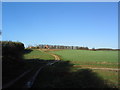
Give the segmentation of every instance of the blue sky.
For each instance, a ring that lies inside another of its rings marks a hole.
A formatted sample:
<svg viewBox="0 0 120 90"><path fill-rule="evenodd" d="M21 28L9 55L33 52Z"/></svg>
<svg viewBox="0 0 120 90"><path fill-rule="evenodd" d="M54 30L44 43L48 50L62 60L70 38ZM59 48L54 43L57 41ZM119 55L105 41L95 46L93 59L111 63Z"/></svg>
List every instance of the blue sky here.
<svg viewBox="0 0 120 90"><path fill-rule="evenodd" d="M116 2L102 2L104 3L98 2L57 2L59 3L51 2L44 3L42 2L21 2L15 3L11 2L5 2L1 5L3 5L3 14L2 12L3 17L2 30L3 34L2 39L5 40L19 41L24 43L26 46L31 45L42 44L63 45L88 46L86 47L93 48L118 48L118 3Z"/></svg>

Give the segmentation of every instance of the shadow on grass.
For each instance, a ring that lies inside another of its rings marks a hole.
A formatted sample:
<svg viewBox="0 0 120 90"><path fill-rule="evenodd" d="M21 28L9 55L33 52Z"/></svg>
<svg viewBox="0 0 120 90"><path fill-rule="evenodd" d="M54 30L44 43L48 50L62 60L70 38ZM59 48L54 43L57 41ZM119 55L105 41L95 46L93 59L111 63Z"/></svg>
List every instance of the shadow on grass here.
<svg viewBox="0 0 120 90"><path fill-rule="evenodd" d="M59 62L58 62L51 66L48 66L41 71L38 76L35 82L35 83L32 88L110 88L112 87L108 85L107 86L106 81L104 81L100 76L99 78L98 74L89 69L80 69L76 71L72 71L72 67L73 65L68 61L61 61Z"/></svg>
<svg viewBox="0 0 120 90"><path fill-rule="evenodd" d="M36 69L41 67L45 65L49 62L52 62L56 60L45 60L39 59L35 58L37 59L24 59L24 62L22 62L14 63L14 66L12 62L12 64L7 65L5 64L2 65L2 82L3 86L16 78L25 72L29 70L35 68L33 69L37 68Z"/></svg>

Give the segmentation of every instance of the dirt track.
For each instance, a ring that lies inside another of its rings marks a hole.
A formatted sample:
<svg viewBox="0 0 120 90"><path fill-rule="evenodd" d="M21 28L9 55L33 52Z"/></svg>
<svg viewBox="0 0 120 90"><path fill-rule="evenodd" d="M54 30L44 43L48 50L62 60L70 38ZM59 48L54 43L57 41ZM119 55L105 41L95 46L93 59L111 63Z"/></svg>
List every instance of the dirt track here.
<svg viewBox="0 0 120 90"><path fill-rule="evenodd" d="M55 54L46 51L52 51L52 50L49 50L49 49L39 49L40 51L43 51L45 53L52 55L55 58L55 60L60 60L60 57L58 55L55 55ZM53 51L54 51L54 50Z"/></svg>
<svg viewBox="0 0 120 90"><path fill-rule="evenodd" d="M88 68L88 69L97 70L102 70L113 71L117 71L115 72L120 71L120 69L116 68L104 68L100 67L102 68L98 67L81 67L83 65L79 66L80 65L74 65L74 67L80 67L83 69Z"/></svg>
<svg viewBox="0 0 120 90"><path fill-rule="evenodd" d="M47 53L51 55L56 59L54 60L60 60L60 57L54 54L50 53Z"/></svg>
<svg viewBox="0 0 120 90"><path fill-rule="evenodd" d="M19 84L20 87L18 88L31 88L37 76L41 70L45 67L49 65L52 65L60 60L59 56L56 55L48 52L46 52L42 50L39 51L43 51L45 53L52 55L55 59L55 61L51 61L45 65L43 65L43 66L38 68L33 75L30 76L29 80L28 80L23 83L25 84L20 86ZM32 71L33 70L27 70L29 71L24 71L26 72L22 74L15 79L10 82L8 82L5 86L4 84L3 88L8 88L12 86L13 84L14 86L12 87L16 86L14 85L17 81L18 83L20 79L25 77L26 75ZM22 83L24 81L23 79ZM27 75L27 77L28 77L28 76Z"/></svg>
<svg viewBox="0 0 120 90"><path fill-rule="evenodd" d="M102 70L115 71L120 71L120 69L112 68L94 68L88 67L89 69L98 70Z"/></svg>

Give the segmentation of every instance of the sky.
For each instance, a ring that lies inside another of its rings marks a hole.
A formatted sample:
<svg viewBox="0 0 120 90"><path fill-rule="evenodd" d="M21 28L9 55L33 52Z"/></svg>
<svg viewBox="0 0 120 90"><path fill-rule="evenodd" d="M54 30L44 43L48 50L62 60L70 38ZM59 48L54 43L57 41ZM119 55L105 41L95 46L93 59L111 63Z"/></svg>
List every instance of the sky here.
<svg viewBox="0 0 120 90"><path fill-rule="evenodd" d="M116 2L15 2L3 2L2 5L2 40L7 40L23 42L25 46L32 45L45 44L56 45L83 46L91 48L118 48L118 3Z"/></svg>
<svg viewBox="0 0 120 90"><path fill-rule="evenodd" d="M2 0L2 2L119 2L119 0Z"/></svg>

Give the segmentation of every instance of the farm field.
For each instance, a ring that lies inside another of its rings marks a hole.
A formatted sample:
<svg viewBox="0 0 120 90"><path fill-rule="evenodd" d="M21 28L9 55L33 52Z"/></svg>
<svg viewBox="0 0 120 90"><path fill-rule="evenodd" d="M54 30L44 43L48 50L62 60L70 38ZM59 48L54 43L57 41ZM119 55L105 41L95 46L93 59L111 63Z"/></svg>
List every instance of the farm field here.
<svg viewBox="0 0 120 90"><path fill-rule="evenodd" d="M73 69L72 64L68 63L70 62L65 61L61 61L61 62L55 64L51 66L44 68L42 71L38 76L36 80L36 82L33 87L34 88L49 88L47 87L56 88L73 88L73 87L75 88L80 87L84 88L89 87L89 88L91 87L104 88L104 84L106 83L107 84L111 87L113 88L114 87L118 87L118 73L109 71L96 70L84 69L79 69L75 71L71 70ZM49 78L48 76L49 73ZM92 86L93 85L95 86Z"/></svg>
<svg viewBox="0 0 120 90"><path fill-rule="evenodd" d="M99 88L104 90L105 88L112 89L120 89L120 78L119 74L120 70L120 63L119 59L120 49L118 43L118 21L116 17L118 17L118 11L120 3L116 2L104 2L98 1L100 2L94 0L94 2L89 1L81 2L65 2L61 1L57 2L47 2L49 1L41 2L36 1L32 2L2 2L2 9L4 17L2 17L4 21L1 26L0 35L4 34L4 36L0 43L1 43L1 61L2 85L1 89L9 89L16 88L25 89L23 88L29 89L52 88ZM4 32L2 32L2 28L5 28Z"/></svg>
<svg viewBox="0 0 120 90"><path fill-rule="evenodd" d="M61 60L69 61L75 65L75 67L80 67L78 66L87 67L97 67L112 68L118 68L118 51L96 51L80 50L60 50L58 51L50 51L50 52L55 54L59 56L60 56Z"/></svg>
<svg viewBox="0 0 120 90"><path fill-rule="evenodd" d="M49 54L52 53L57 55L60 57L61 61L45 68L44 68L38 76L33 87L34 88L44 88L49 87L53 88L64 87L95 87L90 83L92 82L98 86L98 88L104 86L102 87L107 87L105 83L107 83L112 87L118 87L118 72L114 71L100 70L82 69L81 68L89 65L92 67L102 67L107 68L105 67L116 68L117 66L117 51L95 51L77 50L50 50L46 49L43 50L31 49L31 52L24 54L24 58L26 61L27 69L28 67L30 68L37 64L40 65L41 62L41 65L46 63L52 60L54 60L54 57L51 55ZM39 60L42 60L42 62L40 61L39 63ZM92 78L91 79L91 80L88 79ZM87 61L88 59L88 63ZM49 78L48 76L49 74ZM82 83L81 81L82 79ZM87 80L89 81L86 81ZM88 83L90 84L87 84Z"/></svg>
<svg viewBox="0 0 120 90"><path fill-rule="evenodd" d="M54 57L50 55L39 50L31 49L33 50L29 53L24 55L24 59L35 59L48 60L54 60Z"/></svg>
<svg viewBox="0 0 120 90"><path fill-rule="evenodd" d="M94 68L114 68L118 69L118 51L96 51L80 50L62 50L54 51L50 50L48 51L57 55L62 59L60 60L67 61L71 61L69 62L73 64L72 71L76 71L82 68L91 68L89 67ZM118 86L118 72L114 71L104 70L92 70L95 72L101 77L103 78L110 83L111 83L116 86Z"/></svg>
<svg viewBox="0 0 120 90"><path fill-rule="evenodd" d="M79 72L77 71L82 72L81 70L82 66L84 68L90 66L88 67L101 68L117 68L118 58L118 52L116 51L95 51L77 50L52 50L43 49L43 51L33 49L33 51L23 56L27 59L35 59L37 58L45 60L53 60L54 58L49 54L47 54L47 52L55 54L59 56L62 62L49 67L44 70L38 77L36 82L34 86L35 88L48 87L60 87L55 84L54 82L58 83L57 85L63 81L60 80L65 80L65 82L68 83L66 80L66 79L68 80L70 79L72 83L75 82L73 75L72 77L71 74L73 74L75 74L77 79L80 76L76 73ZM118 87L118 72L114 71L104 70L95 70L89 71L89 68L88 71L90 73L94 72L99 76L95 78L97 78L100 77L104 79L106 83L110 84L110 87L112 84L112 87ZM67 78L66 73L72 73L68 75L70 75L71 79L69 78ZM64 73L66 78L61 78L61 73L64 76L63 72ZM83 69L83 71L86 71L86 69ZM64 86L63 84L63 87L67 87L66 85ZM55 70L54 73L51 71ZM60 76L57 74L56 73L59 73L60 75ZM59 79L57 82L56 80L59 78ZM49 77L48 79L48 75L49 73ZM78 83L80 83L79 80ZM54 74L55 73L55 76Z"/></svg>

